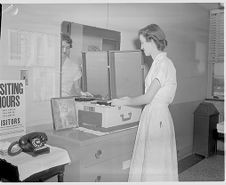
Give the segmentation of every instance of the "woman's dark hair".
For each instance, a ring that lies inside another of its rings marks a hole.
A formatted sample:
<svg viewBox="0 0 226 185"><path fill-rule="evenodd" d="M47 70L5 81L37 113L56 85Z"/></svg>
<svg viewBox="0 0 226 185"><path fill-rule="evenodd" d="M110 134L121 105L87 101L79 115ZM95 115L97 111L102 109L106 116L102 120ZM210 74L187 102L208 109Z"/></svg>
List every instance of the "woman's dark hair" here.
<svg viewBox="0 0 226 185"><path fill-rule="evenodd" d="M66 41L66 44L67 42L70 46L71 49L72 47L72 40L69 35L68 35L64 33L61 34L62 38L62 41Z"/></svg>
<svg viewBox="0 0 226 185"><path fill-rule="evenodd" d="M167 41L165 35L163 31L158 25L154 24L151 24L141 29L138 34L144 36L147 42L151 41L152 40L154 41L158 49L158 50L163 51L167 45Z"/></svg>

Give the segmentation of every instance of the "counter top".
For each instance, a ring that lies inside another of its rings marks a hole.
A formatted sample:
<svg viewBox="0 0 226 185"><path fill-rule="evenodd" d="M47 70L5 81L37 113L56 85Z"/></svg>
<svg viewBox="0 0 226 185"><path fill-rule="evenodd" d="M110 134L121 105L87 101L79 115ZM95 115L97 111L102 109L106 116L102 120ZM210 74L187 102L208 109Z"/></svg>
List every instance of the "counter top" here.
<svg viewBox="0 0 226 185"><path fill-rule="evenodd" d="M80 130L76 128L68 129L59 131L49 130L45 133L49 136L53 136L58 138L62 138L63 137L64 139L80 145L87 145L93 143L94 139L96 142L106 140L104 139L109 139L109 137L115 137L116 135L120 135L121 132L125 130L128 130L128 132L134 132L134 129L137 129L138 125L136 125L134 126L122 129L109 132L108 132L104 135L101 136L85 132ZM115 136L112 136L113 135Z"/></svg>

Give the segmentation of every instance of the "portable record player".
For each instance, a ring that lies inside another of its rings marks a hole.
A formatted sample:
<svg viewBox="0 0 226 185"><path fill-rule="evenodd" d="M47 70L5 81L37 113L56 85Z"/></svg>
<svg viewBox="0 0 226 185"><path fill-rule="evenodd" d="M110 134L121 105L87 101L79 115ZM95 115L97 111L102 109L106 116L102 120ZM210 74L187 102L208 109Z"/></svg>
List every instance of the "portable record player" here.
<svg viewBox="0 0 226 185"><path fill-rule="evenodd" d="M79 126L84 126L100 128L109 128L132 123L138 122L140 118L141 110L143 110L139 107L123 106L113 106L107 103L102 101L98 102L99 101L95 101L91 102L76 102L76 110L78 121Z"/></svg>
<svg viewBox="0 0 226 185"><path fill-rule="evenodd" d="M103 101L76 101L76 109L78 122L79 126L86 126L96 128L110 128L133 123L138 122L140 117L141 111L141 107L123 106L112 106L109 104L107 104L107 100L118 98L125 96L133 97L142 95L144 92L144 73L143 56L141 50L131 50L129 51L90 51L82 53L83 62L82 85L82 90L86 92L87 91L94 95L100 95L103 99Z"/></svg>

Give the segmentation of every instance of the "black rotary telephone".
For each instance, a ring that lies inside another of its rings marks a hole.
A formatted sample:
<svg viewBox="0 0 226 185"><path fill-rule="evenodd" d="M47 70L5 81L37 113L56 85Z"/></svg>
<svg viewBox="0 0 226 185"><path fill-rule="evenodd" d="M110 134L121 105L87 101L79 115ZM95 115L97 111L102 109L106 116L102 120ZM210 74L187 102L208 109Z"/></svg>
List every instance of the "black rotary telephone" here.
<svg viewBox="0 0 226 185"><path fill-rule="evenodd" d="M8 149L8 153L10 156L14 156L22 152L28 153L29 154L35 157L36 156L41 154L48 153L50 152L50 148L45 145L48 139L46 134L42 132L32 132L30 133L25 135L20 138L19 141L14 141L16 142L11 143Z"/></svg>

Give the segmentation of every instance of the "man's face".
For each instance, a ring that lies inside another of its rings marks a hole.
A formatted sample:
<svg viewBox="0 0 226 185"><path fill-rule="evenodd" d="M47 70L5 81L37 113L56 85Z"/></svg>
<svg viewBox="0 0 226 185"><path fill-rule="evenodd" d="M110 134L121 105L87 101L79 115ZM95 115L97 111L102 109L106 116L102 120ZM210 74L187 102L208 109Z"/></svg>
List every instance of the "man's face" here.
<svg viewBox="0 0 226 185"><path fill-rule="evenodd" d="M62 57L67 57L65 56L69 57L70 55L70 43L69 45L66 41L62 41Z"/></svg>

